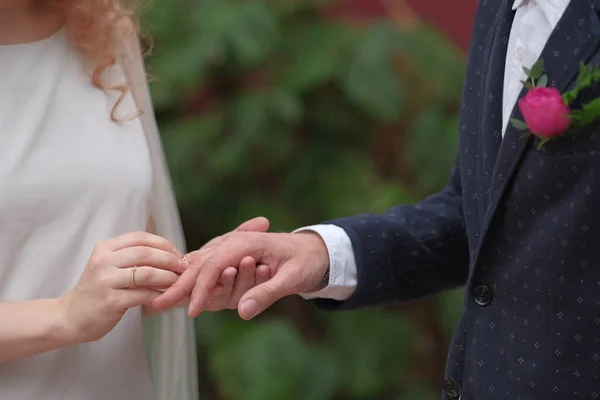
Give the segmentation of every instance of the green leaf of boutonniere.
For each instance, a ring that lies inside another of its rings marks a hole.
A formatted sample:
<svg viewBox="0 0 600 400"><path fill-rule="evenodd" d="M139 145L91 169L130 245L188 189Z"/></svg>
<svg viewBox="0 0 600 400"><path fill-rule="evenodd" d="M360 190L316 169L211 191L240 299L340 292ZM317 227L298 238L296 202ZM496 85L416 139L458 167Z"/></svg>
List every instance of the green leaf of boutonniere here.
<svg viewBox="0 0 600 400"><path fill-rule="evenodd" d="M572 110L571 119L573 127L583 127L592 124L600 119L600 98L597 98L583 105L581 109Z"/></svg>
<svg viewBox="0 0 600 400"><path fill-rule="evenodd" d="M516 129L524 131L528 129L527 125L522 121L515 118L510 118L510 120L509 120L511 123Z"/></svg>
<svg viewBox="0 0 600 400"><path fill-rule="evenodd" d="M544 71L544 63L543 59L540 58L531 68L529 77L535 79L541 77Z"/></svg>
<svg viewBox="0 0 600 400"><path fill-rule="evenodd" d="M548 83L548 76L544 74L545 75L542 75L536 83L536 86L539 87L546 87Z"/></svg>
<svg viewBox="0 0 600 400"><path fill-rule="evenodd" d="M600 82L600 67L596 66L587 66L581 62L579 74L577 78L577 82L575 88L563 94L563 99L567 105L573 102L578 96L581 91L586 88Z"/></svg>
<svg viewBox="0 0 600 400"><path fill-rule="evenodd" d="M525 88L530 89L534 88L534 86L531 81L520 81L523 85Z"/></svg>

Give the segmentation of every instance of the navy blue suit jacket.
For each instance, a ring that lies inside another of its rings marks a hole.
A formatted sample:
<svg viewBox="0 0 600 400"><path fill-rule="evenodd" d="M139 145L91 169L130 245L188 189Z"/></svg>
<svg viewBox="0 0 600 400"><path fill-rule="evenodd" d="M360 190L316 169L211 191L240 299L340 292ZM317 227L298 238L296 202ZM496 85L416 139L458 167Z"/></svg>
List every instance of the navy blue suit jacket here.
<svg viewBox="0 0 600 400"><path fill-rule="evenodd" d="M415 206L397 206L381 215L360 215L330 222L345 229L352 241L358 268L358 286L354 295L343 303L319 299L318 304L325 309L348 309L411 299L465 285L466 291L463 312L449 351L443 398L467 400L547 400L600 399L600 122L552 141L537 151L534 138L521 139L522 133L510 125L502 139L502 96L506 50L514 14L511 0L480 0L472 35L469 59L461 107L459 155L448 187ZM600 65L600 0L572 0L542 53L550 85L564 91L574 84L581 62ZM583 91L574 107L600 96L600 87ZM516 106L512 117L522 119Z"/></svg>

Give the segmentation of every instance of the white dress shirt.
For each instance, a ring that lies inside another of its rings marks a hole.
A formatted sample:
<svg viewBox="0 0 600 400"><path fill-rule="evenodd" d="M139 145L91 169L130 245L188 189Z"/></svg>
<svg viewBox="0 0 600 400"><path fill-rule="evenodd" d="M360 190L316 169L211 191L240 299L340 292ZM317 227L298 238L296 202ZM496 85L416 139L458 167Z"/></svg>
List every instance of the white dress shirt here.
<svg viewBox="0 0 600 400"><path fill-rule="evenodd" d="M502 111L503 115L503 132L505 132L511 114L522 88L521 81L527 79L522 67L531 67L538 59L547 41L571 0L514 0L513 7L516 12L512 27L508 45L505 70ZM352 245L350 239L343 229L333 225L317 225L298 229L314 231L322 237L328 249L330 262L330 274L328 286L317 292L302 295L306 298L329 298L342 301L350 297L353 293L357 284L357 268Z"/></svg>

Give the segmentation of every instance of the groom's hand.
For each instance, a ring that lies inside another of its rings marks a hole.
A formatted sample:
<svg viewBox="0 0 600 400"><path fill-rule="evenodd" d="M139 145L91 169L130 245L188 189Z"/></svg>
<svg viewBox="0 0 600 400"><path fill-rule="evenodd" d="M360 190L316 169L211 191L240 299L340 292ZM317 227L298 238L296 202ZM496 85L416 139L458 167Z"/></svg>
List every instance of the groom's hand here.
<svg viewBox="0 0 600 400"><path fill-rule="evenodd" d="M240 299L248 290L269 280L271 276L270 268L265 265L256 265L255 260L251 257L245 257L240 263L238 269L231 267L226 268L221 275L219 282L215 288L211 291L205 306L205 311L220 311L226 309L236 309ZM185 306L189 308L189 300Z"/></svg>
<svg viewBox="0 0 600 400"><path fill-rule="evenodd" d="M329 258L326 246L320 237L314 233L271 233L234 231L215 239L199 250L186 256L190 265L173 286L154 302L155 307L161 309L170 307L191 293L191 298L188 312L191 317L195 317L206 308L206 303L210 293L217 283L222 272L231 265L239 265L244 258L249 256L255 259L257 263L266 265L270 268L272 279L254 287L244 294L239 303L238 310L241 318L250 319L263 311L276 301L284 296L312 291L319 286L328 269Z"/></svg>
<svg viewBox="0 0 600 400"><path fill-rule="evenodd" d="M219 311L225 309L237 308L238 301L244 293L254 286L265 282L271 278L270 269L264 265L258 265L253 257L245 257L239 264L234 267L230 266L222 271L218 284L210 291L205 307L205 311ZM270 224L269 220L263 217L257 217L243 223L234 230L238 232L264 232L268 231ZM187 297L186 307L189 307L189 295L184 297L184 301ZM215 241L213 240L206 245L210 245ZM176 305L181 304L181 299Z"/></svg>

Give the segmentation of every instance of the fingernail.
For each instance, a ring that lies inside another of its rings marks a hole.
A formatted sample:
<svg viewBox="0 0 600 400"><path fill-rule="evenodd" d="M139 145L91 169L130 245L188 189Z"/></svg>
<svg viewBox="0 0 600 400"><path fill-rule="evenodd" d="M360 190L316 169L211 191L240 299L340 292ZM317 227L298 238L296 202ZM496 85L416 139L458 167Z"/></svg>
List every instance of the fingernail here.
<svg viewBox="0 0 600 400"><path fill-rule="evenodd" d="M186 270L189 265L187 261L187 259L183 258L178 260L178 266L182 271Z"/></svg>
<svg viewBox="0 0 600 400"><path fill-rule="evenodd" d="M250 299L245 301L242 305L241 310L243 315L244 314L245 315L247 319L251 319L257 315L259 311L259 307L257 302L252 299Z"/></svg>

